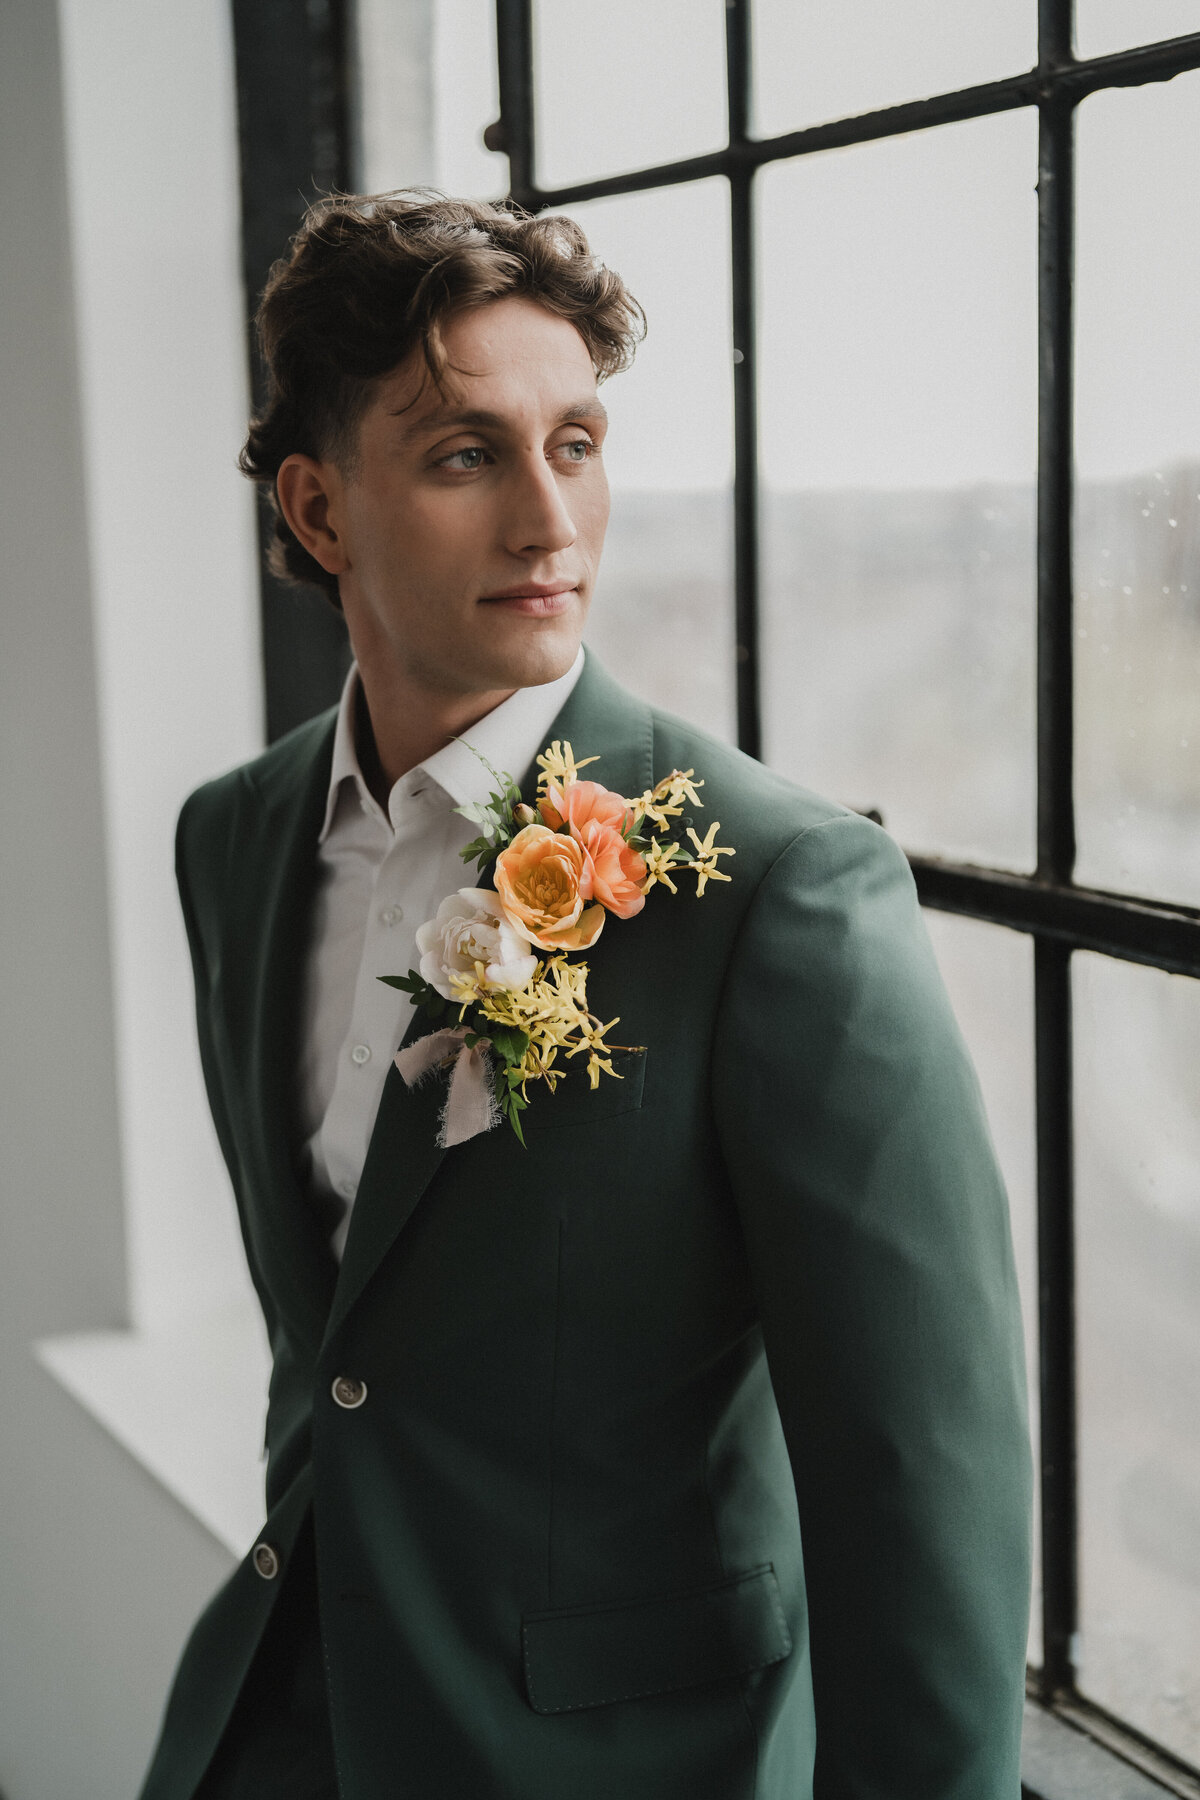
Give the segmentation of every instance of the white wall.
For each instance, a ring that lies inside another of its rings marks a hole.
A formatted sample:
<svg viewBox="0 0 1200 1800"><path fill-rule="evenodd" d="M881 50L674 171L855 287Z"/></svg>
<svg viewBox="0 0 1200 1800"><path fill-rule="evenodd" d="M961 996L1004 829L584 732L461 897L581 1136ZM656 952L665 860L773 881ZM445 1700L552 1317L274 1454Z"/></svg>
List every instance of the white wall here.
<svg viewBox="0 0 1200 1800"><path fill-rule="evenodd" d="M234 465L248 409L240 273L233 59L228 5L218 0L60 0L70 207L77 307L117 1009L117 1052L129 1235L131 1302L135 1322L148 1331L223 1299L239 1261L231 1208L212 1205L225 1186L199 1085L187 963L173 890L170 845L179 804L192 786L261 747L261 710L252 494Z"/></svg>
<svg viewBox="0 0 1200 1800"><path fill-rule="evenodd" d="M260 731L250 502L232 469L244 413L230 59L224 0L175 0L170 8L121 0L6 0L0 22L0 580L4 584L0 684L3 1033L0 1037L0 1340L0 1784L6 1800L131 1800L141 1778L174 1660L193 1617L229 1567L229 1553L36 1364L30 1345L46 1335L160 1324L212 1304L242 1283L228 1195L204 1112L193 1047L186 955L171 885L171 830L180 799L197 780L253 751Z"/></svg>

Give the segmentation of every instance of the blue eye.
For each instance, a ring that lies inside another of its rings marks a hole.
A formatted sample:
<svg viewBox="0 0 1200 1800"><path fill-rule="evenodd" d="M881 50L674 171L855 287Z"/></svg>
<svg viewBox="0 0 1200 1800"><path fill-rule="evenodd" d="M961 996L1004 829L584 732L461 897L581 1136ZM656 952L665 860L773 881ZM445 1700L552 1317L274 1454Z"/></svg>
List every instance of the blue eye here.
<svg viewBox="0 0 1200 1800"><path fill-rule="evenodd" d="M473 461L468 461L460 465L469 473L482 466L482 460L486 453L480 446L468 446L442 460L445 466L451 466L462 459L478 459Z"/></svg>
<svg viewBox="0 0 1200 1800"><path fill-rule="evenodd" d="M569 452L580 451L584 453L578 456L572 455L567 459L580 463L587 461L594 447L590 440L582 439L578 440L571 440L564 444L563 448Z"/></svg>

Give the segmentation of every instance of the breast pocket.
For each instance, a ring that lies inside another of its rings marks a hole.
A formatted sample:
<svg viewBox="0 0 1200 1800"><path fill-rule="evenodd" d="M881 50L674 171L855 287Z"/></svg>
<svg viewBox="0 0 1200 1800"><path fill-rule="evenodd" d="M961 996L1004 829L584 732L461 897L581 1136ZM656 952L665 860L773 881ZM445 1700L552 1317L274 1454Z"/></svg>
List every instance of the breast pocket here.
<svg viewBox="0 0 1200 1800"><path fill-rule="evenodd" d="M573 1608L528 1615L522 1625L523 1660L529 1705L540 1714L562 1713L646 1697L745 1674L786 1658L793 1647L772 1565L766 1564L715 1585L638 1602Z"/></svg>
<svg viewBox="0 0 1200 1800"><path fill-rule="evenodd" d="M591 1089L583 1056L566 1065L568 1072L551 1095L540 1082L530 1088L531 1105L528 1117L538 1133L560 1126L578 1127L640 1109L643 1099L647 1052L644 1047L630 1051L615 1051L611 1058L614 1076L601 1073L598 1088Z"/></svg>

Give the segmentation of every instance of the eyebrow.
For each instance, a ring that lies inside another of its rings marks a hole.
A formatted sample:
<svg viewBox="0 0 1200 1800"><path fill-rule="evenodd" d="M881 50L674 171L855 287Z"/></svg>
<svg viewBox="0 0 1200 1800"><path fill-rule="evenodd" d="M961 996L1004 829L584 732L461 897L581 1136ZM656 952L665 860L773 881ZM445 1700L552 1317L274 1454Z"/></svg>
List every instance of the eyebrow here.
<svg viewBox="0 0 1200 1800"><path fill-rule="evenodd" d="M462 409L441 407L412 423L408 435L416 436L439 430L454 428L469 428L499 430L510 429L511 421L501 414L481 409ZM553 420L554 429L569 423L597 419L607 424L609 415L598 397L591 396L564 407ZM407 408L398 408L391 413L392 417L402 417Z"/></svg>

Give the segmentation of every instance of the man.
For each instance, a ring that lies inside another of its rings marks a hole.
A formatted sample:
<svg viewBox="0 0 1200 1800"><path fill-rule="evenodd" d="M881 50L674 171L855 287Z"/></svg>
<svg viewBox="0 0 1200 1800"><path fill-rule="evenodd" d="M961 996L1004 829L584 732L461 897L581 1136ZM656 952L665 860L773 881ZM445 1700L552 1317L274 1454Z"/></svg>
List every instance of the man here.
<svg viewBox="0 0 1200 1800"><path fill-rule="evenodd" d="M1028 1463L1017 1308L1005 1207L974 1078L938 979L904 858L883 831L632 698L579 649L608 515L598 381L630 358L637 307L572 224L416 195L324 203L274 272L259 318L273 389L243 462L275 494L281 566L322 584L344 609L356 661L340 707L191 797L181 817L177 866L195 965L205 1073L274 1353L264 1534L197 1626L178 1675L143 1800L671 1800L1016 1800L1028 1584ZM609 789L636 796L673 770L695 770L704 812L737 852L701 899L659 891L587 949L591 1005L620 1024L614 1078L533 1091L522 1146L506 1125L439 1148L446 1075L409 1087L391 1055L431 1027L382 976L415 964L415 931L457 887L484 883L457 855L478 830L453 808L487 798L493 779L462 738L536 797L535 755L557 738Z"/></svg>

